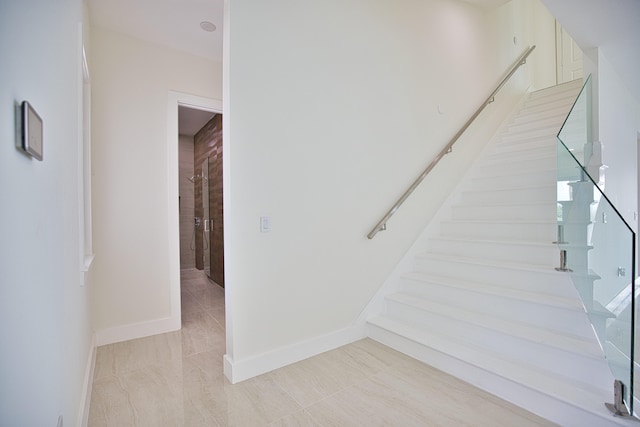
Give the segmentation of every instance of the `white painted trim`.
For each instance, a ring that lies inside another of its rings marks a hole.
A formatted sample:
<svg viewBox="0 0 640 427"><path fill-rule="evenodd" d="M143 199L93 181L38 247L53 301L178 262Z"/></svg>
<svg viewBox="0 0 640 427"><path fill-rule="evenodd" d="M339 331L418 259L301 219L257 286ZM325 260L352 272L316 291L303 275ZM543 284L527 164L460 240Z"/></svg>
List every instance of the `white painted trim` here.
<svg viewBox="0 0 640 427"><path fill-rule="evenodd" d="M234 384L317 355L351 343L365 337L365 330L363 326L355 325L324 335L289 345L245 359L237 361L233 361L228 354L224 356L224 373L231 383Z"/></svg>
<svg viewBox="0 0 640 427"><path fill-rule="evenodd" d="M184 106L217 113L222 113L222 101L169 90L168 95L167 124L167 169L168 173L167 188L168 217L169 261L169 274L171 309L171 330L177 330L181 328L180 281L180 249L179 226L179 168L178 151L179 138L178 119L178 106Z"/></svg>
<svg viewBox="0 0 640 427"><path fill-rule="evenodd" d="M107 328L96 331L96 345L100 346L160 334L180 330L181 326L180 317L171 316L166 318ZM178 305L181 303L178 299Z"/></svg>
<svg viewBox="0 0 640 427"><path fill-rule="evenodd" d="M230 0L224 0L223 33L223 59L222 64L223 74L222 85L224 105L223 124L223 155L222 159L223 167L223 224L224 246L225 298L226 351L224 369L225 376L231 381L232 377L232 362L235 354L234 337L234 323L235 283L234 268L232 264L233 256L233 243L232 233L234 229L234 220L232 198L232 191L231 162L232 156L231 135L230 80L230 66L231 60L230 53Z"/></svg>
<svg viewBox="0 0 640 427"><path fill-rule="evenodd" d="M84 42L84 27L82 21L78 25L78 83L77 88L78 92L77 143L77 190L78 212L78 225L79 263L80 271L87 272L93 260L92 233L92 220L91 201L92 197L91 176L91 91L89 76L89 70L86 58ZM86 286L87 280L86 275L81 282L82 286Z"/></svg>
<svg viewBox="0 0 640 427"><path fill-rule="evenodd" d="M82 427L86 427L88 424L90 405L96 358L96 337L94 333L92 337L88 356L85 368L85 373L79 407L79 411L76 425Z"/></svg>
<svg viewBox="0 0 640 427"><path fill-rule="evenodd" d="M84 68L86 64L84 56L83 23L79 21L77 30L78 32L78 61L77 68L78 72L77 81L77 161L77 191L78 213L78 229L79 265L81 271L84 271L85 241L85 206L84 155L84 95L83 91L85 82L84 75ZM83 287L86 281L83 277L82 285Z"/></svg>

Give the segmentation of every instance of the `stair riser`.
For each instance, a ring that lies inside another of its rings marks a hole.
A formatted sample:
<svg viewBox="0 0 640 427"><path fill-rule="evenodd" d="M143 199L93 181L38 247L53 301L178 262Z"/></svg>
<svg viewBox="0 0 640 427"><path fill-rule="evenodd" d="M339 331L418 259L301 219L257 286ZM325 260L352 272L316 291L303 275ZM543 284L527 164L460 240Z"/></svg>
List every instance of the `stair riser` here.
<svg viewBox="0 0 640 427"><path fill-rule="evenodd" d="M430 257L424 255L416 257L414 267L417 272L431 273L438 276L450 277L467 281L480 281L521 290L532 291L571 298L575 297L575 291L565 287L560 274L551 269L547 271L517 269L481 264L470 264L463 261Z"/></svg>
<svg viewBox="0 0 640 427"><path fill-rule="evenodd" d="M520 361L535 367L578 381L583 381L587 378L593 378L594 373L601 372L602 362L573 352L569 352L540 343L534 342L518 337L438 314L421 311L406 305L389 302L387 315L392 318L422 328L427 336L432 328L437 328L437 333L447 335L467 344L492 351L499 350L500 354L507 358ZM599 381L608 381L608 375L597 379Z"/></svg>
<svg viewBox="0 0 640 427"><path fill-rule="evenodd" d="M539 155L534 158L529 158L517 156L506 159L495 159L497 160L488 159L478 168L478 172L488 174L492 171L499 171L503 173L516 173L522 170L526 171L547 170L555 166L557 162L557 156L555 155L548 154L543 156Z"/></svg>
<svg viewBox="0 0 640 427"><path fill-rule="evenodd" d="M505 134L495 143L494 148L497 151L517 150L521 147L526 147L530 146L535 147L546 147L557 146L557 134L553 132L549 132L536 135L528 134L516 135L518 136Z"/></svg>
<svg viewBox="0 0 640 427"><path fill-rule="evenodd" d="M476 173L473 178L469 181L467 187L473 190L497 189L510 188L518 188L524 186L538 185L556 187L555 171L543 172L536 171L534 172L522 172L518 174L512 174L507 176L503 175L496 175L484 176ZM496 173L499 171L484 171L488 173L491 172Z"/></svg>
<svg viewBox="0 0 640 427"><path fill-rule="evenodd" d="M556 238L556 230L557 228L555 224L522 224L514 223L510 224L506 223L485 223L481 224L468 222L442 222L440 225L440 235L447 237L467 237L473 239L488 239L512 241L517 241L521 240L534 242L547 243L554 241Z"/></svg>
<svg viewBox="0 0 640 427"><path fill-rule="evenodd" d="M552 221L556 218L555 204L542 203L538 205L505 205L501 206L459 205L452 207L452 213L453 219L458 220L470 219L483 220L529 220L534 221L538 220L547 221Z"/></svg>
<svg viewBox="0 0 640 427"><path fill-rule="evenodd" d="M571 108L571 104L564 101L557 101L550 105L538 104L527 107L520 112L518 116L522 117L527 116L534 115L546 112L550 110L556 109L563 110L567 112L567 114L563 114L562 117L565 118Z"/></svg>
<svg viewBox="0 0 640 427"><path fill-rule="evenodd" d="M503 143L517 143L524 140L531 140L539 138L548 138L549 141L554 140L555 142L559 128L549 128L533 130L522 132L511 132L504 135L499 139Z"/></svg>
<svg viewBox="0 0 640 427"><path fill-rule="evenodd" d="M533 160L542 158L547 159L550 157L557 157L557 152L555 147L545 147L540 147L523 150L496 152L486 157L486 163L498 163L518 161L525 161L529 162Z"/></svg>
<svg viewBox="0 0 640 427"><path fill-rule="evenodd" d="M566 118L570 110L570 106L567 104L561 106L553 108L548 108L533 114L523 115L522 114L514 117L511 123L516 124L521 124L535 122L540 120L544 120L552 118L556 118L561 121L560 125Z"/></svg>
<svg viewBox="0 0 640 427"><path fill-rule="evenodd" d="M555 202L557 197L555 185L551 187L547 187L512 189L485 191L480 191L466 192L462 193L462 201L464 204L499 203L510 203L539 201L547 203L551 203Z"/></svg>
<svg viewBox="0 0 640 427"><path fill-rule="evenodd" d="M495 151L490 155L498 155L508 153L519 153L523 155L543 151L548 154L556 155L557 151L556 146L549 143L549 138L547 137L537 139L524 139L518 142L513 142L506 144L496 144Z"/></svg>
<svg viewBox="0 0 640 427"><path fill-rule="evenodd" d="M531 97L525 102L521 111L524 114L528 113L531 108L536 107L543 106L547 106L550 108L556 106L556 104L566 105L569 109L573 103L572 99L567 97L566 93L558 92L542 97Z"/></svg>
<svg viewBox="0 0 640 427"><path fill-rule="evenodd" d="M557 330L562 333L585 337L591 336L593 332L589 326L584 323L585 314L581 311L546 305L514 298L502 297L493 294L489 294L433 283L426 283L408 279L403 279L401 287L402 291L414 295L436 302L472 311L486 311L494 316L519 322L533 326Z"/></svg>
<svg viewBox="0 0 640 427"><path fill-rule="evenodd" d="M535 131L542 128L547 129L551 128L553 130L557 133L561 128L564 121L564 117L555 116L544 119L540 119L532 121L524 122L516 122L509 124L506 128L507 132L520 133L524 132Z"/></svg>
<svg viewBox="0 0 640 427"><path fill-rule="evenodd" d="M528 99L532 100L537 99L544 98L550 95L554 95L561 94L569 100L574 99L578 96L577 95L582 87L582 80L575 80L569 82L563 83L559 85L534 91L529 94Z"/></svg>
<svg viewBox="0 0 640 427"><path fill-rule="evenodd" d="M545 266L553 267L558 257L558 249L550 243L546 245L535 245L513 244L502 242L475 241L471 240L463 241L455 241L443 239L431 239L428 244L427 248L429 252L455 256L480 258L495 261L502 261Z"/></svg>

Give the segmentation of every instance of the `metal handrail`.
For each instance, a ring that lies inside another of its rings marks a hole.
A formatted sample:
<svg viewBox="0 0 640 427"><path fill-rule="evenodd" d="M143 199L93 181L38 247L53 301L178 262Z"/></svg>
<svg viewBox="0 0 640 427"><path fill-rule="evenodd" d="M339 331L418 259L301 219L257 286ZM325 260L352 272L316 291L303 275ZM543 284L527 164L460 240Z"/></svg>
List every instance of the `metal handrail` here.
<svg viewBox="0 0 640 427"><path fill-rule="evenodd" d="M386 223L419 185L436 165L444 156L452 151L452 147L478 116L483 111L486 106L493 102L497 93L507 82L518 69L518 68L526 63L526 59L535 48L535 45L529 48L520 56L500 83L484 102L448 143L438 154L421 174L411 185L395 203L392 207L372 229L367 236L371 240L379 231L386 230Z"/></svg>

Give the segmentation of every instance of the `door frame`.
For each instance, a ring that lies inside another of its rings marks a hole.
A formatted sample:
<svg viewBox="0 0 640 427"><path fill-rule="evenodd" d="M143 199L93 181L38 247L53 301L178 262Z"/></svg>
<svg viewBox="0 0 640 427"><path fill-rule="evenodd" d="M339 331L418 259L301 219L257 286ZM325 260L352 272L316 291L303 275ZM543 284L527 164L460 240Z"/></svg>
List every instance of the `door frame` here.
<svg viewBox="0 0 640 427"><path fill-rule="evenodd" d="M182 106L222 114L223 102L220 100L173 91L168 91L168 102L167 113L168 117L167 136L167 168L168 172L167 187L169 250L169 274L171 310L171 322L176 331L181 328L180 275L179 188L179 163L178 154L179 150L178 107Z"/></svg>

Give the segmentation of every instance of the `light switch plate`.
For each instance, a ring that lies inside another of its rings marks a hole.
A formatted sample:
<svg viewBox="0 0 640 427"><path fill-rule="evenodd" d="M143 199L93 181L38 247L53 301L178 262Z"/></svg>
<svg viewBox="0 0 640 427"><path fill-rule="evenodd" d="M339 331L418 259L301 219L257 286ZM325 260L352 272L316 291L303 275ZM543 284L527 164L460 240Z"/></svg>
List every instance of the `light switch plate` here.
<svg viewBox="0 0 640 427"><path fill-rule="evenodd" d="M268 216L261 216L260 219L260 230L262 233L266 233L270 231L271 227L270 217Z"/></svg>

